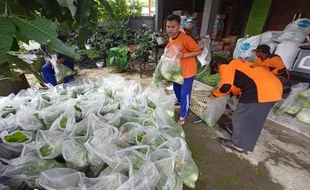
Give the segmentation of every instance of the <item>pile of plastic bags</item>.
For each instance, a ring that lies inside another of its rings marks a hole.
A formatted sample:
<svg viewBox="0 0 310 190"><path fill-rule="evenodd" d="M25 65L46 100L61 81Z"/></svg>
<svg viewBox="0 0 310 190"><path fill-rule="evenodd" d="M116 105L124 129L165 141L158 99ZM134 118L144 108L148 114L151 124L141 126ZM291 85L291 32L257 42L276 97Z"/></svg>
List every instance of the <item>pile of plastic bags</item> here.
<svg viewBox="0 0 310 190"><path fill-rule="evenodd" d="M198 178L198 169L192 158L184 137L184 131L174 120L173 98L167 96L162 88L153 86L142 90L140 83L133 81L126 81L118 76L111 76L104 78L99 78L94 82L88 80L80 81L79 84L59 85L46 90L32 89L24 90L17 94L0 99L0 135L2 142L0 146L0 189L32 189L36 188L53 189L78 189L127 190L138 189L143 190L150 189L182 189L184 184L191 188L195 188L195 183Z"/></svg>
<svg viewBox="0 0 310 190"><path fill-rule="evenodd" d="M276 115L281 116L284 114L286 114L290 115L294 117L300 122L305 124L310 125L310 89L308 89L309 85L309 83L300 83L295 85L291 88L292 90L289 96L283 101L281 105L279 105L276 111Z"/></svg>

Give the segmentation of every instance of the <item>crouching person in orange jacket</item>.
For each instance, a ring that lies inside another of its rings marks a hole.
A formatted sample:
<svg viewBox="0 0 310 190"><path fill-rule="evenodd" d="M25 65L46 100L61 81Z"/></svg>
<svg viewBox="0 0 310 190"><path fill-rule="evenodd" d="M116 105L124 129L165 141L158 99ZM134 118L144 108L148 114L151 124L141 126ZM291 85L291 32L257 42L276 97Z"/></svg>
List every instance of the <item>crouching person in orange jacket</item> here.
<svg viewBox="0 0 310 190"><path fill-rule="evenodd" d="M229 94L232 90L236 93L240 88L241 94L237 107L232 116L232 139L219 138L221 144L227 147L242 153L245 151L253 151L254 148L259 137L269 112L277 101L281 100L283 88L279 79L274 75L272 73L261 67L254 67L246 61L242 60L228 60L224 58L218 57L211 61L210 65L211 67L211 74L220 73L220 85L209 96L212 100Z"/></svg>
<svg viewBox="0 0 310 190"><path fill-rule="evenodd" d="M270 51L270 47L267 45L260 45L254 50L253 50L256 54L257 58L254 60L254 64L257 66L259 66L263 67L279 78L283 85L288 82L288 81L290 77L289 71L287 70L285 65L281 57L275 54L271 54Z"/></svg>

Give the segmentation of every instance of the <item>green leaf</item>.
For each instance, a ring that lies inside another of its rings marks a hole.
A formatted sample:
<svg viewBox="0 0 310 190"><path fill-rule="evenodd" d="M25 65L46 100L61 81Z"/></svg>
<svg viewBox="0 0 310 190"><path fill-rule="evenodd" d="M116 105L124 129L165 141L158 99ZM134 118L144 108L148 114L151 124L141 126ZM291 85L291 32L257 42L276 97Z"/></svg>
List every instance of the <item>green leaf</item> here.
<svg viewBox="0 0 310 190"><path fill-rule="evenodd" d="M22 132L16 132L16 133L9 135L5 136L4 138L6 142L13 142L18 143L25 142L29 140Z"/></svg>
<svg viewBox="0 0 310 190"><path fill-rule="evenodd" d="M79 42L80 44L84 44L86 42L87 38L87 28L81 28L79 31L79 35L78 36Z"/></svg>
<svg viewBox="0 0 310 190"><path fill-rule="evenodd" d="M89 19L91 12L91 1L87 0L78 0L78 5L75 17L79 26L79 28L87 27L88 26L90 22L89 23Z"/></svg>
<svg viewBox="0 0 310 190"><path fill-rule="evenodd" d="M29 66L31 65L27 63L15 56L9 54L5 54L3 58L5 58L3 59L11 65L15 65L18 68L22 70L25 70L30 72L36 77L39 82L43 82L43 78L41 74L31 68L33 67Z"/></svg>
<svg viewBox="0 0 310 190"><path fill-rule="evenodd" d="M13 35L16 31L16 27L15 27L14 23L12 23L10 19L5 17L0 17L0 43L0 52L5 52L9 51L12 45L13 41Z"/></svg>
<svg viewBox="0 0 310 190"><path fill-rule="evenodd" d="M112 8L107 0L99 0L99 1L105 8L110 14L113 19L115 19L114 13Z"/></svg>
<svg viewBox="0 0 310 190"><path fill-rule="evenodd" d="M63 7L65 7L69 9L71 13L72 17L74 17L76 13L77 7L73 4L76 3L76 0L57 0L58 3Z"/></svg>
<svg viewBox="0 0 310 190"><path fill-rule="evenodd" d="M65 55L72 58L77 58L78 56L72 49L68 47L57 38L57 32L56 34L57 27L53 22L44 18L37 19L35 20L30 20L22 19L18 17L15 17L11 19L17 26L22 35L34 40L39 43L44 44L55 50L57 52Z"/></svg>

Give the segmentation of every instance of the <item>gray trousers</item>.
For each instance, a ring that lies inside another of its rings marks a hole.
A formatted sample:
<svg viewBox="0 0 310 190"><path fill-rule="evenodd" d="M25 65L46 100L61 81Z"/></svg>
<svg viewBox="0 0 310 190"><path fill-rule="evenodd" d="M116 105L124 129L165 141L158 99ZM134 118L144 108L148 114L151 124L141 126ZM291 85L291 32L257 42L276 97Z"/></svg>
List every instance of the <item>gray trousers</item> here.
<svg viewBox="0 0 310 190"><path fill-rule="evenodd" d="M238 103L236 110L233 113L232 117L233 129L233 133L232 138L234 145L243 149L247 151L253 151L253 150L260 135L267 117L270 110L274 106L275 102L270 102L266 103Z"/></svg>

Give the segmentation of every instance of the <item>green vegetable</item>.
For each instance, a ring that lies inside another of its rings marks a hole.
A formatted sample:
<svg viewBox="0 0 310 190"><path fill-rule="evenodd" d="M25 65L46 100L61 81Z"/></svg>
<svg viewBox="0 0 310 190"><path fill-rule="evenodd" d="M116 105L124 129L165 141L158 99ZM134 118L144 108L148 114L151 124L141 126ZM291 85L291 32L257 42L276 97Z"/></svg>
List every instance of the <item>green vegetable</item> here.
<svg viewBox="0 0 310 190"><path fill-rule="evenodd" d="M300 93L298 97L301 99L308 99L309 98L309 94L305 92L301 92L303 93Z"/></svg>
<svg viewBox="0 0 310 190"><path fill-rule="evenodd" d="M288 107L286 112L291 115L294 116L295 115L300 111L301 111L302 108L299 106L290 106Z"/></svg>
<svg viewBox="0 0 310 190"><path fill-rule="evenodd" d="M182 76L181 70L179 69L173 69L175 70L171 70L163 73L162 74L166 80L178 83L179 84L183 84L184 80L184 78Z"/></svg>
<svg viewBox="0 0 310 190"><path fill-rule="evenodd" d="M210 117L206 117L203 119L204 121L207 125L207 126L212 127L215 125Z"/></svg>
<svg viewBox="0 0 310 190"><path fill-rule="evenodd" d="M284 112L279 109L276 109L275 112L276 115L280 116L284 115Z"/></svg>
<svg viewBox="0 0 310 190"><path fill-rule="evenodd" d="M19 143L25 142L29 140L29 138L28 138L21 132L16 132L16 133L9 135L5 136L4 138L6 142L10 142Z"/></svg>
<svg viewBox="0 0 310 190"><path fill-rule="evenodd" d="M76 136L86 136L87 132L85 131L81 131L77 133L76 132Z"/></svg>
<svg viewBox="0 0 310 190"><path fill-rule="evenodd" d="M200 70L199 68L198 74L196 75L196 79L201 82L211 86L217 86L219 84L220 80L219 74L217 74L211 75L210 72L211 71L210 67L206 67L208 68L206 70L203 66Z"/></svg>
<svg viewBox="0 0 310 190"><path fill-rule="evenodd" d="M83 110L76 105L74 105L74 109L79 112L83 112L81 111Z"/></svg>
<svg viewBox="0 0 310 190"><path fill-rule="evenodd" d="M309 109L306 109L300 112L296 115L297 120L301 122L302 123L309 125L310 125L310 114Z"/></svg>
<svg viewBox="0 0 310 190"><path fill-rule="evenodd" d="M310 108L310 102L306 101L304 101L301 103L301 107L304 108Z"/></svg>
<svg viewBox="0 0 310 190"><path fill-rule="evenodd" d="M141 143L141 142L145 136L147 134L144 132L140 133L137 135L137 141Z"/></svg>
<svg viewBox="0 0 310 190"><path fill-rule="evenodd" d="M63 117L60 122L60 124L59 122L60 128L65 129L67 124L68 119L65 117Z"/></svg>
<svg viewBox="0 0 310 190"><path fill-rule="evenodd" d="M51 145L46 145L40 148L40 152L42 157L46 157L50 156L53 152L54 149L53 148Z"/></svg>

